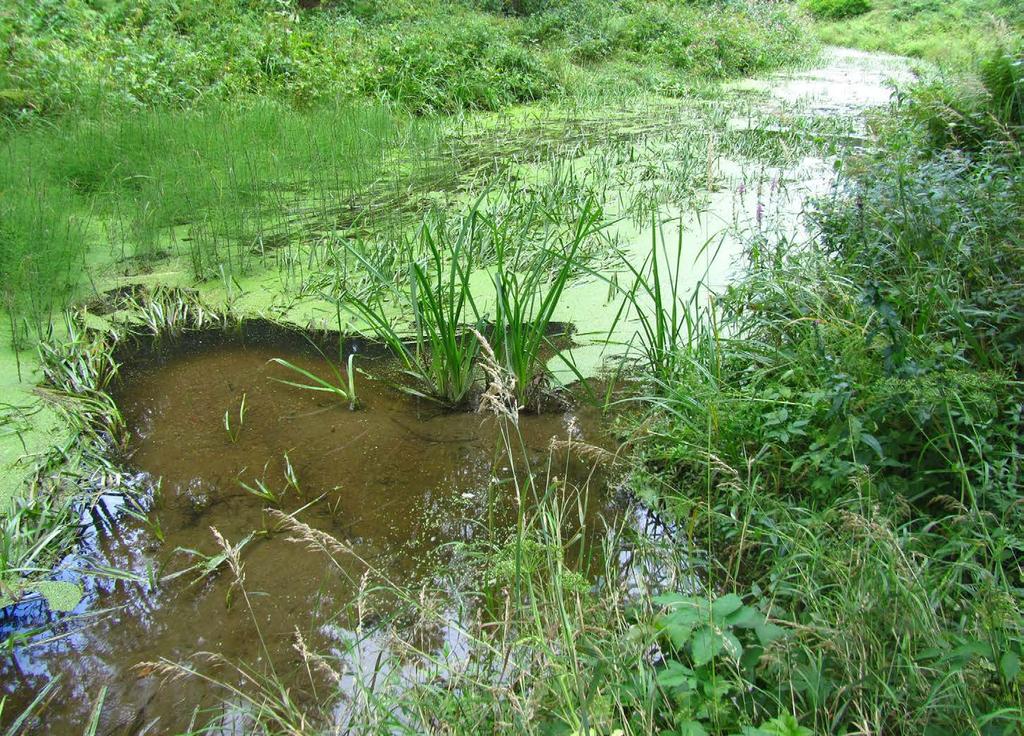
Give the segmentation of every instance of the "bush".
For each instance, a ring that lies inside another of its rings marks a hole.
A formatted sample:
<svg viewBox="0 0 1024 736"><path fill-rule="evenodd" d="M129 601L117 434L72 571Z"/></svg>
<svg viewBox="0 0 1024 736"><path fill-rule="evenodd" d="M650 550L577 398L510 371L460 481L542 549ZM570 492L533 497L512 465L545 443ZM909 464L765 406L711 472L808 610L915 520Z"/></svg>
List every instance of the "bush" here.
<svg viewBox="0 0 1024 736"><path fill-rule="evenodd" d="M864 14L870 11L872 7L869 0L805 0L804 7L817 18L828 20L841 20Z"/></svg>
<svg viewBox="0 0 1024 736"><path fill-rule="evenodd" d="M640 22L630 27L628 44L637 51L652 51L673 67L703 76L718 78L746 75L791 61L805 48L799 24L788 8L781 5L746 5L740 10L733 6L711 6L700 7L682 6L666 20L650 14L641 16Z"/></svg>
<svg viewBox="0 0 1024 736"><path fill-rule="evenodd" d="M936 149L959 149L977 153L999 141L1002 146L1020 139L1020 129L1024 124L1024 51L1010 52L997 50L981 62L979 69L984 90L952 88L940 82L929 83L916 88L903 101L908 115L925 134L930 146Z"/></svg>
<svg viewBox="0 0 1024 736"><path fill-rule="evenodd" d="M996 117L1006 125L1013 126L1024 126L1024 48L1014 53L1001 49L981 64L981 74L986 89L991 96L993 111Z"/></svg>
<svg viewBox="0 0 1024 736"><path fill-rule="evenodd" d="M512 103L537 100L554 90L557 84L554 75L529 51L502 38L493 25L481 20L458 24L428 24L399 35L397 39L381 39L364 82L364 88L376 96L394 101L420 113L451 112L462 108L493 110Z"/></svg>
<svg viewBox="0 0 1024 736"><path fill-rule="evenodd" d="M761 592L775 604L772 616L801 628L771 660L761 678L778 702L790 703L813 733L845 733L857 729L906 734L965 733L986 722L984 733L1007 734L1019 731L1024 623L1018 587L1024 551L1020 497L1024 355L1023 272L1024 268L1024 159L1019 142L998 118L1003 84L990 84L988 95L929 88L918 91L881 133L878 151L849 161L849 178L813 209L813 243L771 242L761 235L751 243L748 271L719 301L716 330L685 355L680 372L661 388L662 424L647 428L648 476L640 475L637 490L705 544L713 580ZM938 99L970 101L978 118L991 118L989 128L972 128L973 151L934 137L921 116Z"/></svg>

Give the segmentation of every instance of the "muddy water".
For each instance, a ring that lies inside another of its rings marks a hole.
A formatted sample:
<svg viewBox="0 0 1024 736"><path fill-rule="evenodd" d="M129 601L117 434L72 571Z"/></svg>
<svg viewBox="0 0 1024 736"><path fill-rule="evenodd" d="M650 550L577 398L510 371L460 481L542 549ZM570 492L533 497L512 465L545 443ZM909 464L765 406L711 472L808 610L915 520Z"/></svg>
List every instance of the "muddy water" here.
<svg viewBox="0 0 1024 736"><path fill-rule="evenodd" d="M297 628L312 647L333 648L361 624L365 629L401 611L400 603L384 593L366 593L357 616L349 605L361 586L370 591L386 580L398 585L436 589L457 584L458 571L449 569L451 544L514 528L514 488L507 484L511 469L496 419L473 414L446 412L362 375L357 384L363 408L355 412L335 398L275 382L297 376L268 361L279 356L327 378L321 355L289 345L206 336L168 355L141 362L126 374L117 399L134 436L130 465L161 486L149 511L150 526L122 516L108 533L92 534L83 554L65 566L82 570L104 565L139 576L135 582L81 575L88 592L74 621L52 625L43 618L40 639L63 634L60 640L20 649L5 661L2 678L8 713L17 713L49 679L60 676L55 696L40 715L38 732L78 734L100 687L109 687L100 733L172 732L186 727L196 707L214 707L222 695L195 677L164 684L139 663L184 660L202 650L270 672L289 683L299 664L293 645ZM581 517L595 534L611 505L603 484L590 478L592 467L549 450L551 438L600 441L597 417L580 408L520 418L520 428L531 467L544 474L549 456L555 460L554 474L589 487L580 512L574 499L567 534L579 529ZM276 527L266 508L275 507L351 546L352 553L325 554L293 541ZM211 555L220 552L212 527L234 546L249 538L240 553L245 583L240 589L226 564L206 578L194 572L173 576L202 560L184 549ZM458 627L434 629L421 644L430 647L453 642ZM279 503L268 503L243 488L259 482L281 496ZM361 367L370 374L387 375L387 361L364 358ZM20 627L43 613L22 607ZM224 670L200 661L197 668L225 675ZM244 422L237 419L245 396ZM225 429L225 411L233 432Z"/></svg>

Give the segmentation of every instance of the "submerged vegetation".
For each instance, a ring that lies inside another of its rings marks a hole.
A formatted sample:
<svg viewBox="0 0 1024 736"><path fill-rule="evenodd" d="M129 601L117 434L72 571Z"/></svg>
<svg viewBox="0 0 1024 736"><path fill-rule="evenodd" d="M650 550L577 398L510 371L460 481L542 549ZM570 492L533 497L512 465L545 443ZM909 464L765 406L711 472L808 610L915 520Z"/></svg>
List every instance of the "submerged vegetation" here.
<svg viewBox="0 0 1024 736"><path fill-rule="evenodd" d="M14 3L1 10L0 331L0 473L19 484L9 503L0 495L0 673L0 724L10 734L33 730L204 733L496 733L599 735L1019 734L1024 727L1024 509L1020 498L1024 428L1024 59L1017 6L997 0L744 2L636 0L291 1ZM812 59L811 28L822 38L915 55L946 66L898 88L888 109L824 107L715 83ZM162 402L185 410L158 443L174 464L147 466L146 437L162 419L159 401L125 412L117 391L173 365L175 350L195 354L191 371ZM219 376L212 344L230 332L244 372ZM153 639L93 655L134 625ZM199 633L171 651L161 628L191 625ZM260 347L260 330L290 337Z"/></svg>

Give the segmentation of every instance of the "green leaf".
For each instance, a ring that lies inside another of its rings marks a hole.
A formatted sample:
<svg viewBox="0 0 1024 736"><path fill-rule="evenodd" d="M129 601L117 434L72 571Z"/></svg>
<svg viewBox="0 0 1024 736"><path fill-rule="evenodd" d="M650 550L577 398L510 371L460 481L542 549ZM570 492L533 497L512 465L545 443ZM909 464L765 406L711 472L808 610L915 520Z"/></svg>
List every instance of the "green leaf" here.
<svg viewBox="0 0 1024 736"><path fill-rule="evenodd" d="M693 635L692 646L693 657L695 665L700 666L709 662L720 652L723 646L723 639L716 631L709 626L703 626Z"/></svg>
<svg viewBox="0 0 1024 736"><path fill-rule="evenodd" d="M1015 651L1007 651L1001 656L999 664L1001 672L1005 680L1009 683L1013 683L1016 679L1020 671L1020 658Z"/></svg>
<svg viewBox="0 0 1024 736"><path fill-rule="evenodd" d="M753 671L757 666L764 652L764 647L757 645L753 645L745 648L740 659L740 664L742 668L749 671Z"/></svg>
<svg viewBox="0 0 1024 736"><path fill-rule="evenodd" d="M665 620L663 624L664 631L668 636L671 642L676 649L681 649L690 639L694 626L692 623L677 623L671 620Z"/></svg>
<svg viewBox="0 0 1024 736"><path fill-rule="evenodd" d="M707 732L700 722L691 720L683 722L680 726L679 732L680 736L707 736Z"/></svg>
<svg viewBox="0 0 1024 736"><path fill-rule="evenodd" d="M774 736L814 736L813 731L800 725L796 718L790 714L783 714L762 725L760 729Z"/></svg>
<svg viewBox="0 0 1024 736"><path fill-rule="evenodd" d="M681 608L690 609L694 608L701 609L706 607L706 601L702 598L698 598L690 596L686 596L676 593L668 593L655 596L653 599L657 605L677 610Z"/></svg>
<svg viewBox="0 0 1024 736"><path fill-rule="evenodd" d="M717 620L723 619L738 610L742 607L742 600L737 594L728 594L715 600L711 607L713 618Z"/></svg>
<svg viewBox="0 0 1024 736"><path fill-rule="evenodd" d="M877 454L879 459L884 459L884 454L881 446L878 440L873 435L866 433L862 433L860 436L861 441L868 445Z"/></svg>
<svg viewBox="0 0 1024 736"><path fill-rule="evenodd" d="M683 688L688 689L692 688L694 680L694 672L689 668L676 661L668 661L664 668L660 670L657 676L657 684L666 688Z"/></svg>
<svg viewBox="0 0 1024 736"><path fill-rule="evenodd" d="M736 628L755 628L765 622L764 615L754 607L750 606L742 606L741 608L733 612L725 619L725 623Z"/></svg>
<svg viewBox="0 0 1024 736"><path fill-rule="evenodd" d="M989 643L976 640L971 640L957 647L948 655L947 660L958 660L965 662L971 659L975 656L980 656L991 661L995 660L992 647Z"/></svg>
<svg viewBox="0 0 1024 736"><path fill-rule="evenodd" d="M660 619L669 625L682 626L687 625L692 626L704 622L708 619L706 608L696 605L691 601L681 602L678 606L667 613L662 615Z"/></svg>
<svg viewBox="0 0 1024 736"><path fill-rule="evenodd" d="M723 633L724 648L727 654L732 658L738 660L742 657L744 650L743 646L735 635L727 631Z"/></svg>
<svg viewBox="0 0 1024 736"><path fill-rule="evenodd" d="M764 621L754 627L756 635L761 644L765 646L781 638L785 633L784 629L774 624Z"/></svg>

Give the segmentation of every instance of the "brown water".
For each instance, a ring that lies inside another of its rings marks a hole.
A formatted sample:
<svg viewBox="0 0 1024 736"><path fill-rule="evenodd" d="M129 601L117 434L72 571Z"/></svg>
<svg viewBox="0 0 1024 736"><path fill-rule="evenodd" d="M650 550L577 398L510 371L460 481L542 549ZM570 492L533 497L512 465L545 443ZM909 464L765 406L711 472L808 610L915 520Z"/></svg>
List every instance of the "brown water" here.
<svg viewBox="0 0 1024 736"><path fill-rule="evenodd" d="M167 355L134 361L116 394L134 438L130 466L161 485L149 511L150 526L122 514L104 531L91 527L81 554L65 563L65 578L82 581L88 594L72 619L54 620L41 605L21 607L13 619L0 623L0 636L38 624L37 644L0 659L1 691L9 697L2 719L9 722L53 676L61 679L35 725L37 732L79 734L101 686L108 689L99 733L167 733L185 729L196 707L214 707L224 694L195 677L165 683L137 664L161 660L182 661L202 650L276 674L290 684L300 664L293 646L297 627L312 648L335 648L358 627L351 603L361 584L371 590L385 579L400 586L458 589L459 571L450 569L451 544L513 529L516 514L510 464L496 419L475 414L446 412L362 375L357 384L364 409L353 411L335 397L283 385L273 378L295 379L294 373L267 361L279 356L327 378L323 357L292 344L207 336ZM592 478L589 464L548 450L552 437L602 443L595 413L577 408L520 418L520 429L531 468L543 475L553 461L553 474L589 488L582 513L573 506L567 534L579 530L581 518L590 535L600 533L602 516L613 511L604 483ZM290 540L265 510L271 505L241 487L258 479L282 496L276 507L350 545L354 554L327 555ZM194 573L167 579L198 560L184 549L220 553L211 526L233 545L253 534L241 552L245 596L227 566L202 579ZM361 608L365 628L401 612L393 596L368 593ZM427 635L424 646L453 645L459 627L438 627ZM140 579L129 581L81 573L99 564L131 572ZM387 361L360 357L361 367L373 374L387 374ZM238 437L230 437L223 419L227 411ZM237 414L244 395L246 412L240 427ZM287 484L288 463L298 486ZM521 478L526 464L517 459L516 468Z"/></svg>

